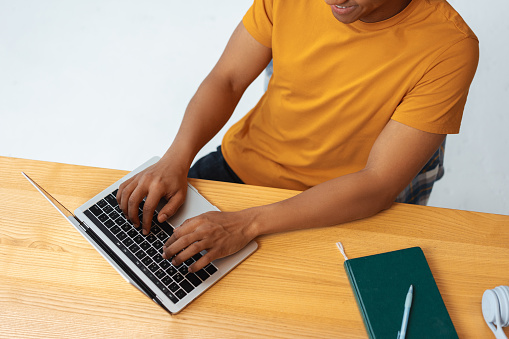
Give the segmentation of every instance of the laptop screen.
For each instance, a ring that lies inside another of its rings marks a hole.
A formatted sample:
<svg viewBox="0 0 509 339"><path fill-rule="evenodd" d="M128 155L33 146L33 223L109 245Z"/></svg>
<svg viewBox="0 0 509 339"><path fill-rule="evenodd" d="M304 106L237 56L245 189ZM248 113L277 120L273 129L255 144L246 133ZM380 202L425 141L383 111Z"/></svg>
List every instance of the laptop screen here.
<svg viewBox="0 0 509 339"><path fill-rule="evenodd" d="M73 213L71 212L66 208L57 200L53 197L40 186L26 174L23 171L22 173L32 184L35 188L49 200L52 205L56 208L67 218L71 217L75 217Z"/></svg>

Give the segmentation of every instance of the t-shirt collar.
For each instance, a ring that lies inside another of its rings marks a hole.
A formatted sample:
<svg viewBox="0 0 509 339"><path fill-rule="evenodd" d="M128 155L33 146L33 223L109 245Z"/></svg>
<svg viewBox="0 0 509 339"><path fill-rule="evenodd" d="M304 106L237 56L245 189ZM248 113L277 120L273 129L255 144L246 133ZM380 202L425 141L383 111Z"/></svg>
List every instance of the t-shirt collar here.
<svg viewBox="0 0 509 339"><path fill-rule="evenodd" d="M382 21L371 23L367 23L360 20L350 24L349 25L357 29L362 30L367 30L371 31L384 29L395 25L399 23L409 16L415 9L422 0L412 0L402 11L392 17Z"/></svg>

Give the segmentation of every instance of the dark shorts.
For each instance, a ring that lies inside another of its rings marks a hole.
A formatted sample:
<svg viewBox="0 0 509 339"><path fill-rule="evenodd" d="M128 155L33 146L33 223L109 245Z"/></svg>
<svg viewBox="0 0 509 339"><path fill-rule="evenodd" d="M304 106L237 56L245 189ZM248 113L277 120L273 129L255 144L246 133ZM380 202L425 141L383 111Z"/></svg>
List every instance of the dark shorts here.
<svg viewBox="0 0 509 339"><path fill-rule="evenodd" d="M227 163L224 158L221 151L221 146L218 146L216 151L212 152L198 160L190 169L188 175L189 178L193 178L210 180L243 184L244 183L234 172Z"/></svg>

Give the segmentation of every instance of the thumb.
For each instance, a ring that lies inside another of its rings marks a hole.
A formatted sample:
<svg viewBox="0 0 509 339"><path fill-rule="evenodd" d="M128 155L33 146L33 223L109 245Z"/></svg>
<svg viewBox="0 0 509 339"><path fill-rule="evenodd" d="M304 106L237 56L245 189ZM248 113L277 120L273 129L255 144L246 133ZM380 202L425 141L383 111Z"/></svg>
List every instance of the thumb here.
<svg viewBox="0 0 509 339"><path fill-rule="evenodd" d="M185 201L185 197L186 193L178 192L178 193L168 198L167 197L168 201L160 211L158 216L158 220L159 222L163 222L167 220L167 219L175 214Z"/></svg>

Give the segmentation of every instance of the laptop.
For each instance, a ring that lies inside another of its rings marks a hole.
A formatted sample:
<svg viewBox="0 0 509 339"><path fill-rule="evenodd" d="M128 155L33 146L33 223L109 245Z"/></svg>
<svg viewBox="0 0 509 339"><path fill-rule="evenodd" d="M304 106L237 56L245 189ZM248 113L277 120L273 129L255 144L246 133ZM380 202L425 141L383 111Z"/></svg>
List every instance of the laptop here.
<svg viewBox="0 0 509 339"><path fill-rule="evenodd" d="M186 268L207 252L200 252L176 268L169 260L162 259L162 246L171 235L174 229L180 226L185 220L209 211L220 211L203 197L190 183L185 201L176 214L163 223L157 222L157 214L164 205L164 201L161 201L153 217L151 232L146 236L129 221L125 218L116 201L116 193L120 184L158 161L160 157L154 157L79 207L72 213L27 175L23 174L47 200L51 203L126 280L171 314L176 314L209 288L257 249L257 243L253 241L237 253L214 261L198 272L189 273ZM140 206L139 214L141 221L142 206Z"/></svg>

